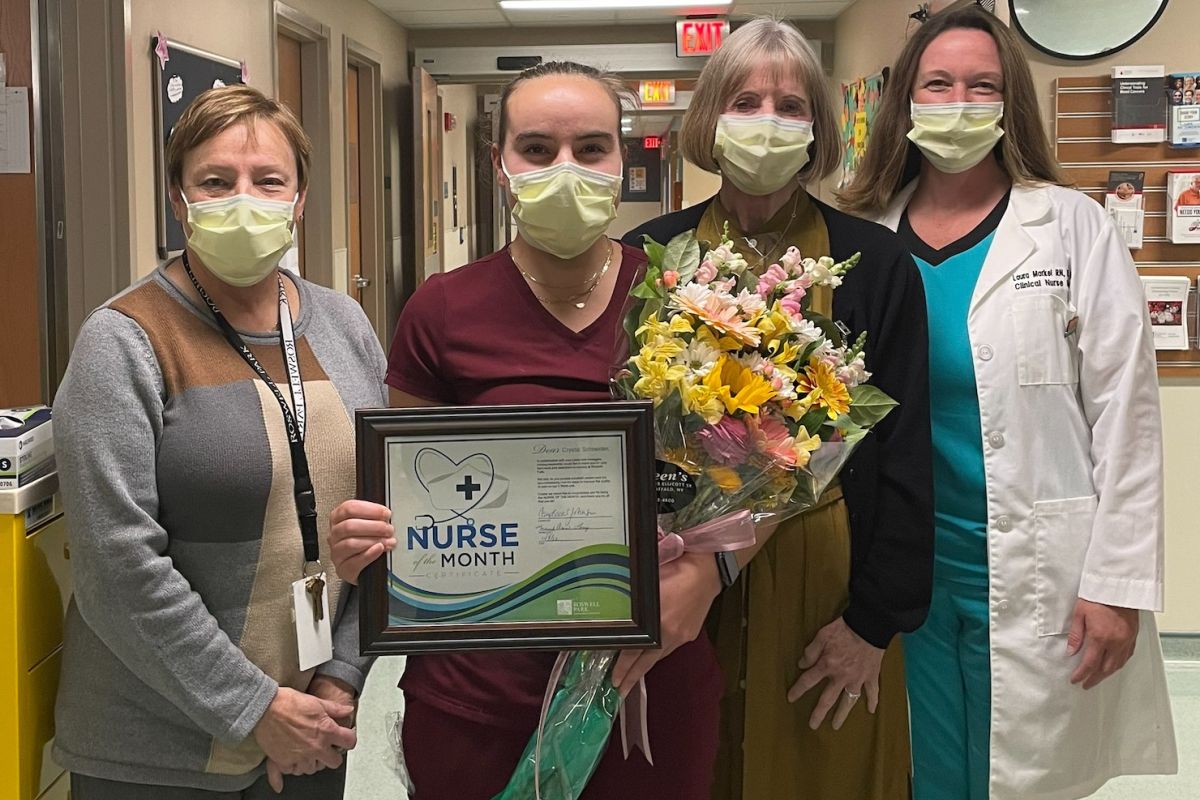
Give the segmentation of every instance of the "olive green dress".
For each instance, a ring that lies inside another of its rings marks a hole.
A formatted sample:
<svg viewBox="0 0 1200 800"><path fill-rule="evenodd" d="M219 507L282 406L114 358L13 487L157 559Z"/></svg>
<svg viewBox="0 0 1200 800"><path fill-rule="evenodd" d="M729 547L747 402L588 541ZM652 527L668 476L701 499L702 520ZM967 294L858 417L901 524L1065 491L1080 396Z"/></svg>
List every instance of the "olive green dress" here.
<svg viewBox="0 0 1200 800"><path fill-rule="evenodd" d="M727 683L722 708L722 732L712 796L713 800L908 800L911 765L907 703L899 636L894 641L883 660L878 710L869 715L865 696L858 701L841 730L831 729L832 710L818 731L807 724L825 683L821 684L792 705L785 695L799 676L802 653L821 628L838 618L848 604L850 571L850 531L846 503L836 481L813 509L782 524L741 575L740 580L721 597L709 621ZM748 240L716 199L704 214L696 235L711 246L719 244L726 222L735 246L755 268L777 262L788 246L796 246L803 255L817 257L831 252L823 216L801 189L760 232ZM831 317L832 293L818 289L811 295L814 309Z"/></svg>

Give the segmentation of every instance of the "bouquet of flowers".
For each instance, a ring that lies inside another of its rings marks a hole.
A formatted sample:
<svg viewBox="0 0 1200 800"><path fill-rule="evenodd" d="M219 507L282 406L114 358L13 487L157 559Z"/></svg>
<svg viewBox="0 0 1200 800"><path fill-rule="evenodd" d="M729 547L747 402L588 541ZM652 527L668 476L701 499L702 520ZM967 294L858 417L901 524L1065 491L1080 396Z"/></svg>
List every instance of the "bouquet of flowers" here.
<svg viewBox="0 0 1200 800"><path fill-rule="evenodd" d="M794 248L760 272L751 271L726 234L722 245L705 252L692 231L676 237L664 246L647 238L648 267L644 280L633 288L624 324L631 355L613 377L614 392L622 399L648 399L654 402L656 451L659 460L660 564L689 550L714 552L753 545L753 525L782 520L813 507L858 443L897 403L867 382L865 333L850 344L846 330L813 307L814 293L834 290L860 259L805 258ZM540 723L506 789L494 800L576 800L597 766L622 703L609 677L617 651L585 651L561 655L551 679ZM629 755L628 733L651 756L637 712L627 714L621 732ZM644 697L630 696L644 716ZM663 492L664 474L672 490Z"/></svg>

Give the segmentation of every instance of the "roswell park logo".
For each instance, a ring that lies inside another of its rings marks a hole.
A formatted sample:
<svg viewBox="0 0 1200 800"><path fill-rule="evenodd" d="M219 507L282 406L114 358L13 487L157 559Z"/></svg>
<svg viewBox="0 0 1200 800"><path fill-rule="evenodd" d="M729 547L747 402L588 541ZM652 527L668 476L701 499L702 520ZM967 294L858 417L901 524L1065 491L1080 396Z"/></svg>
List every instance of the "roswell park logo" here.
<svg viewBox="0 0 1200 800"><path fill-rule="evenodd" d="M416 453L413 465L414 473L427 494L429 511L415 516L413 525L407 527L406 546L417 561L445 568L515 566L515 550L518 546L519 526L515 521L477 521L478 512L500 510L506 506L510 481L497 473L491 458L483 453L475 453L456 461L438 449L426 447Z"/></svg>

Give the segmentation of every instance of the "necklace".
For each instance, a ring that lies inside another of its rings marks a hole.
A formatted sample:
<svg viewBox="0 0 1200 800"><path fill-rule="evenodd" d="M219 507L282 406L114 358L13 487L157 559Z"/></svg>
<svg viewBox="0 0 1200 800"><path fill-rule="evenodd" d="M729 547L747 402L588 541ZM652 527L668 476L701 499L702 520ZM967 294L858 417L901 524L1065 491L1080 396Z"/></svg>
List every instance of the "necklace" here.
<svg viewBox="0 0 1200 800"><path fill-rule="evenodd" d="M797 191L790 216L782 228L783 232L780 234L778 242L764 253L757 246L758 242L756 237L744 236L742 238L751 249L758 255L761 260L760 268L768 266L770 262L770 258L775 256L780 247L784 245L786 241L785 234L795 219L798 212L799 198L799 191Z"/></svg>
<svg viewBox="0 0 1200 800"><path fill-rule="evenodd" d="M568 303L572 304L578 309L583 309L611 266L613 249L612 244L608 243L606 258L601 268L584 281L566 286L551 286L538 279L523 268L517 260L510 245L509 254L521 275L531 283L553 289L571 288L575 286L586 285L584 289L565 298L548 298L533 291L534 297L544 304L561 304Z"/></svg>

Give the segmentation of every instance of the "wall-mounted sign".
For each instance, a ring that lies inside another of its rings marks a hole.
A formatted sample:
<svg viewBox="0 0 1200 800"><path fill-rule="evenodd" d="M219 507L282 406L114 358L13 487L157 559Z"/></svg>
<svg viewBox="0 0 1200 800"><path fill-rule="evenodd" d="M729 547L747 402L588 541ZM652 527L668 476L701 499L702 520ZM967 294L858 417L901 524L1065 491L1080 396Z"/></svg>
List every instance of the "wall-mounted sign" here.
<svg viewBox="0 0 1200 800"><path fill-rule="evenodd" d="M730 32L730 26L727 19L687 19L677 21L676 51L678 57L708 56L714 53L721 45Z"/></svg>
<svg viewBox="0 0 1200 800"><path fill-rule="evenodd" d="M643 149L648 150L657 150L661 148L662 141L660 136L648 136L643 138Z"/></svg>
<svg viewBox="0 0 1200 800"><path fill-rule="evenodd" d="M674 104L676 97L676 86L673 80L640 81L639 95L643 106L658 106Z"/></svg>

